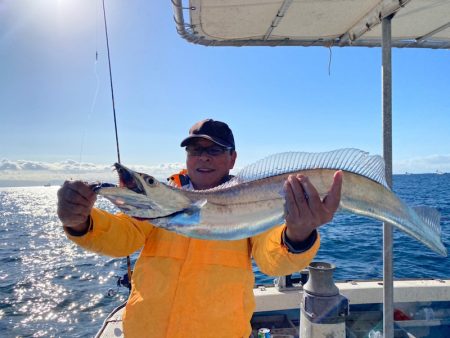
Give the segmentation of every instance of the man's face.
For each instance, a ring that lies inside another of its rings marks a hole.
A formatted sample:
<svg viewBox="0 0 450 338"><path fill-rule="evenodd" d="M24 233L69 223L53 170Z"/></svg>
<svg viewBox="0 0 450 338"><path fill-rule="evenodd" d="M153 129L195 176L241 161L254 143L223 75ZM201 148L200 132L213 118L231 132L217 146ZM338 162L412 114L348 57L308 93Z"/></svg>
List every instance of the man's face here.
<svg viewBox="0 0 450 338"><path fill-rule="evenodd" d="M222 179L229 174L229 171L233 168L236 158L236 153L234 150L231 155L228 150L221 154L214 156L208 154L205 150L199 156L195 156L187 154L187 158L186 162L188 174L195 189L200 190L212 188L222 183ZM213 142L206 139L198 138L190 143L187 147L194 147L205 148L217 145Z"/></svg>

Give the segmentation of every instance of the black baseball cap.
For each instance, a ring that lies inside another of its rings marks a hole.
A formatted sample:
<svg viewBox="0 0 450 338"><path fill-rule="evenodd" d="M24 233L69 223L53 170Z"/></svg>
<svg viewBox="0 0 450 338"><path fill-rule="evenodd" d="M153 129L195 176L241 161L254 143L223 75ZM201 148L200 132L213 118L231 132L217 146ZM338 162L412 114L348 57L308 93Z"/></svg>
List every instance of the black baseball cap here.
<svg viewBox="0 0 450 338"><path fill-rule="evenodd" d="M181 147L187 146L190 142L192 140L196 138L202 138L207 139L221 146L229 148L235 149L234 137L232 131L226 123L220 121L216 121L212 119L206 119L196 123L190 128L188 137L184 139L181 143Z"/></svg>

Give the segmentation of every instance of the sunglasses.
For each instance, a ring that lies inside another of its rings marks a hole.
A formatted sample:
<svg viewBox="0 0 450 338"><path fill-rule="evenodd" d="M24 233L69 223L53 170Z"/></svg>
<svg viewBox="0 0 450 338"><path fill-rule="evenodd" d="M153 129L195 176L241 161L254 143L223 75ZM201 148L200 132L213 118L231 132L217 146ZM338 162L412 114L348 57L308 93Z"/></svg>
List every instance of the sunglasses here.
<svg viewBox="0 0 450 338"><path fill-rule="evenodd" d="M186 147L186 151L189 156L201 156L205 151L208 155L213 156L218 156L223 154L227 151L229 151L233 148L218 146L220 145L215 145L207 147L203 147L192 145L193 146L188 146Z"/></svg>

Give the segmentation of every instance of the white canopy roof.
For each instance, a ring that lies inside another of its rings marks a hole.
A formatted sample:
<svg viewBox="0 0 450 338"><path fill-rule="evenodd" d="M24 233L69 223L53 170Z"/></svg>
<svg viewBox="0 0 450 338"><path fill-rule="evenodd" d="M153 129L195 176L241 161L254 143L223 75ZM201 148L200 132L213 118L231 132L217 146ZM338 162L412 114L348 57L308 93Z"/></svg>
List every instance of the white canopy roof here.
<svg viewBox="0 0 450 338"><path fill-rule="evenodd" d="M409 47L450 49L450 0L190 0L188 8L181 8L182 0L173 0L175 7L175 16L178 31L183 37L192 42L205 45L228 46L290 45L307 46L362 46L373 47L381 45L381 19L395 13L392 23L392 47ZM183 16L189 11L189 23Z"/></svg>

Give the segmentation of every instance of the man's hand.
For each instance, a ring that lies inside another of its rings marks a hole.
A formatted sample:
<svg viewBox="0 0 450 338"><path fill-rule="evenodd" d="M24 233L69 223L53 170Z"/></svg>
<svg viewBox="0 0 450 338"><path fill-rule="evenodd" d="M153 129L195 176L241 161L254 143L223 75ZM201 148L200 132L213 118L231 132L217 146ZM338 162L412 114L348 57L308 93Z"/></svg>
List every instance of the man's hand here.
<svg viewBox="0 0 450 338"><path fill-rule="evenodd" d="M96 200L96 195L87 183L80 181L65 181L61 188L59 189L57 194L58 198L57 211L58 216L65 227L70 228L78 232L85 232L89 226L88 221L91 210Z"/></svg>
<svg viewBox="0 0 450 338"><path fill-rule="evenodd" d="M315 229L326 223L331 221L339 205L340 201L342 182L342 171L337 171L334 175L333 183L325 197L321 200L316 188L312 184L307 176L301 175L290 175L287 180L284 187L286 194L286 202L288 213L286 220L286 235L288 239L294 242L300 242L306 240Z"/></svg>

